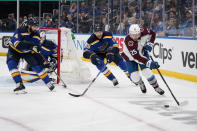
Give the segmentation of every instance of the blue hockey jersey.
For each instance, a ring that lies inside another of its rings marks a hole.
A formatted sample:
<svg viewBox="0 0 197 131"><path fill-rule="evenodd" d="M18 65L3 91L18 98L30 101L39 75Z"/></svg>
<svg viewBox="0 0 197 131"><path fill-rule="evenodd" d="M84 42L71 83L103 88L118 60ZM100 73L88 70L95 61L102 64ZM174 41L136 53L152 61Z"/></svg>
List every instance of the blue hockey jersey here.
<svg viewBox="0 0 197 131"><path fill-rule="evenodd" d="M92 34L88 40L87 41L86 48L85 46L84 51L89 51L97 53L106 53L109 49L114 47L118 47L118 45L114 39L113 38L112 34L110 32L104 31L103 34L102 38L100 39L97 38L95 34Z"/></svg>
<svg viewBox="0 0 197 131"><path fill-rule="evenodd" d="M11 48L18 52L19 53L27 53L31 51L32 51L32 47L35 46L41 46L40 43L40 36L38 31L35 33L31 33L28 31L28 27L26 26L25 26L18 28L14 33L14 34L10 42L9 43L9 48Z"/></svg>
<svg viewBox="0 0 197 131"><path fill-rule="evenodd" d="M41 48L41 52L43 56L47 59L48 57L52 57L56 58L57 56L57 45L52 41L48 40L44 40L44 42L40 45L42 45Z"/></svg>

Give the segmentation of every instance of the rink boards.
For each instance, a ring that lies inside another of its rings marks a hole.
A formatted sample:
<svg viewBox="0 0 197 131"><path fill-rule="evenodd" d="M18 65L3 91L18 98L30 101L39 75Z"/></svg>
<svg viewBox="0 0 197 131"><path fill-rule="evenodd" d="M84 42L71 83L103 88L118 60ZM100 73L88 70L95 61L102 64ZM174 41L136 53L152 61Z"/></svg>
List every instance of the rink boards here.
<svg viewBox="0 0 197 131"><path fill-rule="evenodd" d="M159 62L161 66L160 68L161 72L165 75L174 77L191 81L197 82L197 39L187 38L180 38L174 37L176 38L161 37L157 37L156 41L155 39L155 44L153 48L152 55L154 59L154 60ZM75 46L77 50L78 55L82 57L82 51L85 45L86 45L86 41L90 35L91 34L75 34L76 39L74 41ZM0 44L1 42L0 55L1 55L5 56L8 48L8 42L13 33L0 33ZM125 36L123 35L114 35L114 37L118 43L121 52L123 50L124 46L124 40ZM154 73L157 73L155 69ZM52 40L56 38L51 38ZM54 37L56 37L55 34Z"/></svg>

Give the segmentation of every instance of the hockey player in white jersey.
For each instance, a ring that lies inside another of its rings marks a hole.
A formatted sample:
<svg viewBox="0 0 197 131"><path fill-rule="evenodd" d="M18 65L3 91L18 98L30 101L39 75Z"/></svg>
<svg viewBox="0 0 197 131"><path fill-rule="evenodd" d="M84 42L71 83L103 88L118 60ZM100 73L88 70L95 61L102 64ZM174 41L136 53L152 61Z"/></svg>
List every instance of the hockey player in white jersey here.
<svg viewBox="0 0 197 131"><path fill-rule="evenodd" d="M129 29L129 33L126 37L125 39L125 43L123 51L122 56L126 61L127 67L128 67L128 71L131 75L131 79L134 80L132 81L139 85L142 92L142 93L146 93L146 88L144 83L139 73L139 70L138 65L141 68L143 76L148 80L149 84L153 87L155 91L161 95L165 94L164 93L164 92L159 86L154 74L153 74L151 70L154 69L159 68L159 66L158 62L152 61L149 59L150 57L148 52L151 52L155 39L156 34L152 30L146 29L148 28L142 27L140 29L139 25L135 24L132 24Z"/></svg>

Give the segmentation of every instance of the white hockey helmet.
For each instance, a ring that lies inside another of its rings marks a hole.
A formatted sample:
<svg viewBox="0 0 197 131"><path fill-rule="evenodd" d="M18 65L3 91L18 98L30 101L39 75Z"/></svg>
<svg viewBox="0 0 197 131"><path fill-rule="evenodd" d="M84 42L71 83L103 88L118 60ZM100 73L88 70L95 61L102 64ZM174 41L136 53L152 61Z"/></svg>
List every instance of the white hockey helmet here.
<svg viewBox="0 0 197 131"><path fill-rule="evenodd" d="M135 34L140 34L141 30L140 32L140 28L138 24L132 24L129 28L129 33L130 35Z"/></svg>

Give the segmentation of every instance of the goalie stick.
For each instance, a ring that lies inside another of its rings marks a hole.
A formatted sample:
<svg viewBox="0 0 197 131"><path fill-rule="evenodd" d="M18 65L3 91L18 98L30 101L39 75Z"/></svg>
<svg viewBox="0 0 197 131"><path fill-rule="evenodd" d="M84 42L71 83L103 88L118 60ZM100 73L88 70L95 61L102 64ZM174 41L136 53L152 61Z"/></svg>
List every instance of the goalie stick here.
<svg viewBox="0 0 197 131"><path fill-rule="evenodd" d="M52 69L53 71L56 75L62 82L63 83L63 87L67 88L67 86L60 76L58 75L54 69ZM49 63L47 59L45 59L45 57L40 53L39 53L43 60L48 64Z"/></svg>
<svg viewBox="0 0 197 131"><path fill-rule="evenodd" d="M84 95L88 90L94 82L102 72L104 70L101 70L91 82L88 86L83 92L84 93L79 94L75 94L69 93L68 94L74 97L79 97ZM104 65L106 66L108 63L108 62Z"/></svg>
<svg viewBox="0 0 197 131"><path fill-rule="evenodd" d="M170 92L173 98L179 107L180 106L184 106L188 104L188 101L184 101L180 103L175 96L169 86L165 80L163 76L158 68L156 68L157 71L165 84ZM154 61L151 55L149 54L150 57L152 61Z"/></svg>

